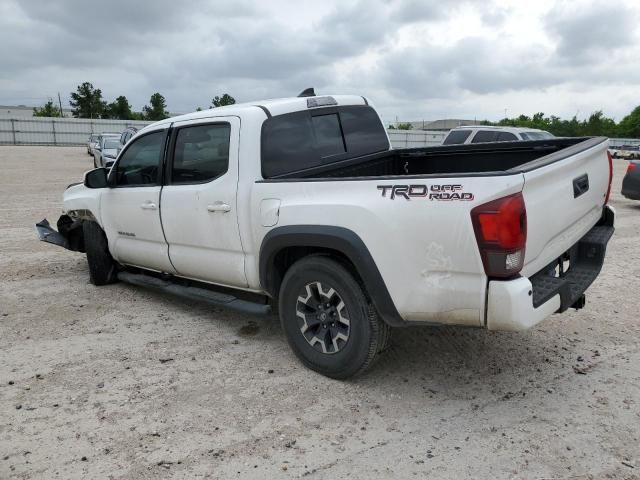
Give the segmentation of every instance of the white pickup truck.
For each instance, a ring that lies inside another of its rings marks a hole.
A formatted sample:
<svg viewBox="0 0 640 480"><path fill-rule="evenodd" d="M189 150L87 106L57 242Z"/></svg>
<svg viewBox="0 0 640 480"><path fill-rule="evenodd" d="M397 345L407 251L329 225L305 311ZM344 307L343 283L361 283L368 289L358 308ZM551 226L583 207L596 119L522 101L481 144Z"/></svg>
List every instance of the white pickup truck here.
<svg viewBox="0 0 640 480"><path fill-rule="evenodd" d="M601 271L607 243L614 231L614 210L607 205L612 173L606 138L566 138L392 150L382 121L366 98L358 96L319 96L311 95L228 106L166 119L143 128L125 145L112 168L86 172L83 183L69 186L64 193L64 211L54 231L45 219L36 226L41 239L87 255L91 282L100 286L120 280L259 314L277 310L290 347L305 365L329 377L346 378L365 370L387 344L391 327L430 324L454 324L498 330L526 330L554 313L584 306L584 292Z"/></svg>

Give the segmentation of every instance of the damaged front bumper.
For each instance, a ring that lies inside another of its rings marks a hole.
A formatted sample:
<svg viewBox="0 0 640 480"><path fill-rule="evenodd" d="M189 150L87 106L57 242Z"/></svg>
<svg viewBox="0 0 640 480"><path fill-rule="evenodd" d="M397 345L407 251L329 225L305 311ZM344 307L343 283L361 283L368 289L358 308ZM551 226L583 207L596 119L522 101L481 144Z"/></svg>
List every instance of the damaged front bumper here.
<svg viewBox="0 0 640 480"><path fill-rule="evenodd" d="M39 240L44 242L49 243L60 246L67 249L69 248L69 242L67 238L57 231L53 229L46 218L39 222L35 225Z"/></svg>
<svg viewBox="0 0 640 480"><path fill-rule="evenodd" d="M72 251L85 252L82 224L81 220L73 220L67 215L62 215L57 222L57 231L52 227L46 218L36 224L35 227L40 241L59 246Z"/></svg>

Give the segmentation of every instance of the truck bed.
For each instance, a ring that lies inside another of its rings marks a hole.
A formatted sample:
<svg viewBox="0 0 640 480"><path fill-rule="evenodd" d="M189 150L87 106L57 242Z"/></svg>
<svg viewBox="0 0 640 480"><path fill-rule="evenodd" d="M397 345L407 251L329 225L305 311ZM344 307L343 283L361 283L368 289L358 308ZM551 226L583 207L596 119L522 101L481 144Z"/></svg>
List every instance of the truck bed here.
<svg viewBox="0 0 640 480"><path fill-rule="evenodd" d="M592 147L606 139L597 137L588 138L561 138L549 140L458 145L418 148L396 149L325 165L311 169L289 173L271 179L298 179L384 177L409 176L467 176L513 173L521 172L560 160Z"/></svg>

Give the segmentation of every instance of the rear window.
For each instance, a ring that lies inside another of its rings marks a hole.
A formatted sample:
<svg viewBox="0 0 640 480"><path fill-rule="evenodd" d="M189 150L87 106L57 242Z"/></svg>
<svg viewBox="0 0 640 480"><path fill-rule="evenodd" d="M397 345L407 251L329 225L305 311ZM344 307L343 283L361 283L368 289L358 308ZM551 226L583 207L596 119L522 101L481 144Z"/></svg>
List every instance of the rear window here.
<svg viewBox="0 0 640 480"><path fill-rule="evenodd" d="M338 114L312 116L312 125L315 133L318 152L321 157L326 157L346 152L345 146L339 119Z"/></svg>
<svg viewBox="0 0 640 480"><path fill-rule="evenodd" d="M265 121L262 130L262 172L264 179L286 174L389 149L389 145L385 130L376 112L370 106L347 106L337 108L317 109L275 116Z"/></svg>
<svg viewBox="0 0 640 480"><path fill-rule="evenodd" d="M118 140L112 139L114 140L109 139L111 140L106 140L104 143L104 148L107 149L116 149L118 148L120 144Z"/></svg>
<svg viewBox="0 0 640 480"><path fill-rule="evenodd" d="M467 139L471 133L471 130L452 130L444 140L443 145L463 144Z"/></svg>

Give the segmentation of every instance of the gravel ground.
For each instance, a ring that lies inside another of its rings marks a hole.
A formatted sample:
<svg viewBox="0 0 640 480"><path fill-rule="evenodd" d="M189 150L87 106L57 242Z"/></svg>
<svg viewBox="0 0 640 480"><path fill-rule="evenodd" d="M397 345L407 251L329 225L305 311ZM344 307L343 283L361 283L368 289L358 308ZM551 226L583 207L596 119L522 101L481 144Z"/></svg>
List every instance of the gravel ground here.
<svg viewBox="0 0 640 480"><path fill-rule="evenodd" d="M124 284L98 288L89 284L85 256L38 242L32 225L44 217L57 221L63 189L90 167L90 157L80 148L0 147L0 478L132 478L414 478L495 478L560 479L640 478L640 328L638 323L640 275L640 204L623 199L619 193L626 162L616 161L612 202L618 213L617 227L602 274L588 292L586 308L554 317L525 333L497 333L461 328L416 328L394 331L391 350L365 376L346 382L330 380L304 369L291 354L275 317L254 317L167 297Z"/></svg>

